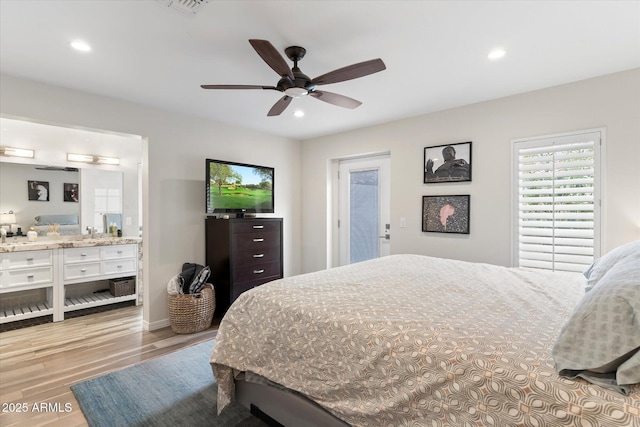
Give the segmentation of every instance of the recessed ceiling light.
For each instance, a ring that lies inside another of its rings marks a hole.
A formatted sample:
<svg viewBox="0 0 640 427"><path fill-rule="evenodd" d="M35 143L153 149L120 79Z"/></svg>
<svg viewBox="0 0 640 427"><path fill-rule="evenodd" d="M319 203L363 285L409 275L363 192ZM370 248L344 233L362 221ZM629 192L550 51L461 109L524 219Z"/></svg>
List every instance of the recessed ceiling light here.
<svg viewBox="0 0 640 427"><path fill-rule="evenodd" d="M292 114L296 117L302 117L304 116L304 112L301 110L297 110Z"/></svg>
<svg viewBox="0 0 640 427"><path fill-rule="evenodd" d="M91 51L91 47L85 42L80 40L74 40L76 41L72 41L70 45L75 49L79 51L86 52L87 52Z"/></svg>
<svg viewBox="0 0 640 427"><path fill-rule="evenodd" d="M505 56L506 52L505 50L501 48L498 48L493 50L488 54L488 58L492 60L496 60L501 58Z"/></svg>

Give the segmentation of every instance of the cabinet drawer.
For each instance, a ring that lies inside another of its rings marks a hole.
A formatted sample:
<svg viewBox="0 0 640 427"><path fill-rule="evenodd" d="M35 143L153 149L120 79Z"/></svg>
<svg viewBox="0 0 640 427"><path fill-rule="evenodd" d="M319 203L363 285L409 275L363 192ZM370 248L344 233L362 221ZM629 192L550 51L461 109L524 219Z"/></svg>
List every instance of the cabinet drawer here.
<svg viewBox="0 0 640 427"><path fill-rule="evenodd" d="M250 255L269 252L275 252L278 260L280 255L280 234L276 232L262 232L258 233L248 233L232 236L231 250L233 254L240 254L249 253Z"/></svg>
<svg viewBox="0 0 640 427"><path fill-rule="evenodd" d="M5 272L6 276L6 283L2 288L9 288L18 286L42 284L53 284L53 269L50 265L49 267L42 267L23 269L10 270Z"/></svg>
<svg viewBox="0 0 640 427"><path fill-rule="evenodd" d="M280 252L279 248L266 248L254 247L253 250L249 250L239 251L238 253L234 253L233 258L233 267L236 268L242 266L249 266L262 263L276 261L280 260Z"/></svg>
<svg viewBox="0 0 640 427"><path fill-rule="evenodd" d="M70 248L64 249L64 253L63 258L65 264L76 263L81 262L100 261L100 247L86 247L84 248Z"/></svg>
<svg viewBox="0 0 640 427"><path fill-rule="evenodd" d="M281 265L279 261L264 263L238 267L235 267L232 274L234 283L238 284L241 282L259 280L263 278L268 279L279 278L281 274Z"/></svg>
<svg viewBox="0 0 640 427"><path fill-rule="evenodd" d="M103 261L103 274L107 275L119 273L135 273L136 265L135 259L128 258L130 259Z"/></svg>
<svg viewBox="0 0 640 427"><path fill-rule="evenodd" d="M14 252L6 254L8 262L8 269L28 267L34 267L52 265L52 250L37 250L35 251L30 251Z"/></svg>
<svg viewBox="0 0 640 427"><path fill-rule="evenodd" d="M63 274L64 280L68 280L91 277L95 277L100 275L100 262L89 262L87 263L80 263L64 265L64 270Z"/></svg>
<svg viewBox="0 0 640 427"><path fill-rule="evenodd" d="M276 221L252 221L250 222L243 222L233 223L231 229L231 234L242 233L248 233L260 231L273 232L280 232L280 222Z"/></svg>
<svg viewBox="0 0 640 427"><path fill-rule="evenodd" d="M115 245L113 246L106 246L101 248L102 252L102 259L104 260L124 258L135 258L137 254L137 250L136 245Z"/></svg>

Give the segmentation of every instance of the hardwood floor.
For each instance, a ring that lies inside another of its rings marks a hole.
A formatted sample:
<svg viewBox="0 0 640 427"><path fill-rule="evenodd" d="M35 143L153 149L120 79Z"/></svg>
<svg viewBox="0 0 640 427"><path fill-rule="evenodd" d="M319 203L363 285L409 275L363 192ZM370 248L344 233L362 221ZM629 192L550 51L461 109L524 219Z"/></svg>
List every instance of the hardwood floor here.
<svg viewBox="0 0 640 427"><path fill-rule="evenodd" d="M184 335L174 334L169 327L151 332L142 330L142 306L123 308L66 320L62 322L44 324L0 333L0 425L4 427L13 426L88 426L86 421L70 388L72 384L175 351L181 348L214 338L218 329L215 321L212 327L200 333Z"/></svg>

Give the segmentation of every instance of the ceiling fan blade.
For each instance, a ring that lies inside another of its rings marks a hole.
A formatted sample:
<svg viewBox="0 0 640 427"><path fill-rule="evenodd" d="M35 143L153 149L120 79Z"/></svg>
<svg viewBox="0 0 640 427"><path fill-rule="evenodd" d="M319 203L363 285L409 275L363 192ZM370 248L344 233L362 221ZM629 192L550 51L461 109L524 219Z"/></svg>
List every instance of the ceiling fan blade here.
<svg viewBox="0 0 640 427"><path fill-rule="evenodd" d="M316 90L309 93L309 95L322 101L335 105L346 108L352 109L356 108L362 104L360 101L341 95L330 92Z"/></svg>
<svg viewBox="0 0 640 427"><path fill-rule="evenodd" d="M372 74L386 69L384 62L378 58L344 67L322 75L313 79L311 83L318 85L328 84L340 82L357 78Z"/></svg>
<svg viewBox="0 0 640 427"><path fill-rule="evenodd" d="M276 116L281 114L288 106L293 98L286 95L279 100L278 100L268 112L268 116Z"/></svg>
<svg viewBox="0 0 640 427"><path fill-rule="evenodd" d="M286 61L273 45L268 40L250 39L249 42L264 61L277 73L281 76L289 76L293 81L294 77L293 74Z"/></svg>
<svg viewBox="0 0 640 427"><path fill-rule="evenodd" d="M202 85L200 86L204 89L269 89L278 90L276 87L272 86L250 85Z"/></svg>

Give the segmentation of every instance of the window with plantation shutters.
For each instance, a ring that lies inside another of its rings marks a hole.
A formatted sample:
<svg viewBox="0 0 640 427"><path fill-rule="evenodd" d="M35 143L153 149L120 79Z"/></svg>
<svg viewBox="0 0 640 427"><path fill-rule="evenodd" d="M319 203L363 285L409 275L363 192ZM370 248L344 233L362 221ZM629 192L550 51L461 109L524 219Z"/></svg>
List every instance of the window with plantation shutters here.
<svg viewBox="0 0 640 427"><path fill-rule="evenodd" d="M600 240L599 230L600 212L600 158L603 131L591 131L582 133L566 134L535 139L513 141L514 177L514 261L518 267L570 272L584 272L599 254Z"/></svg>

